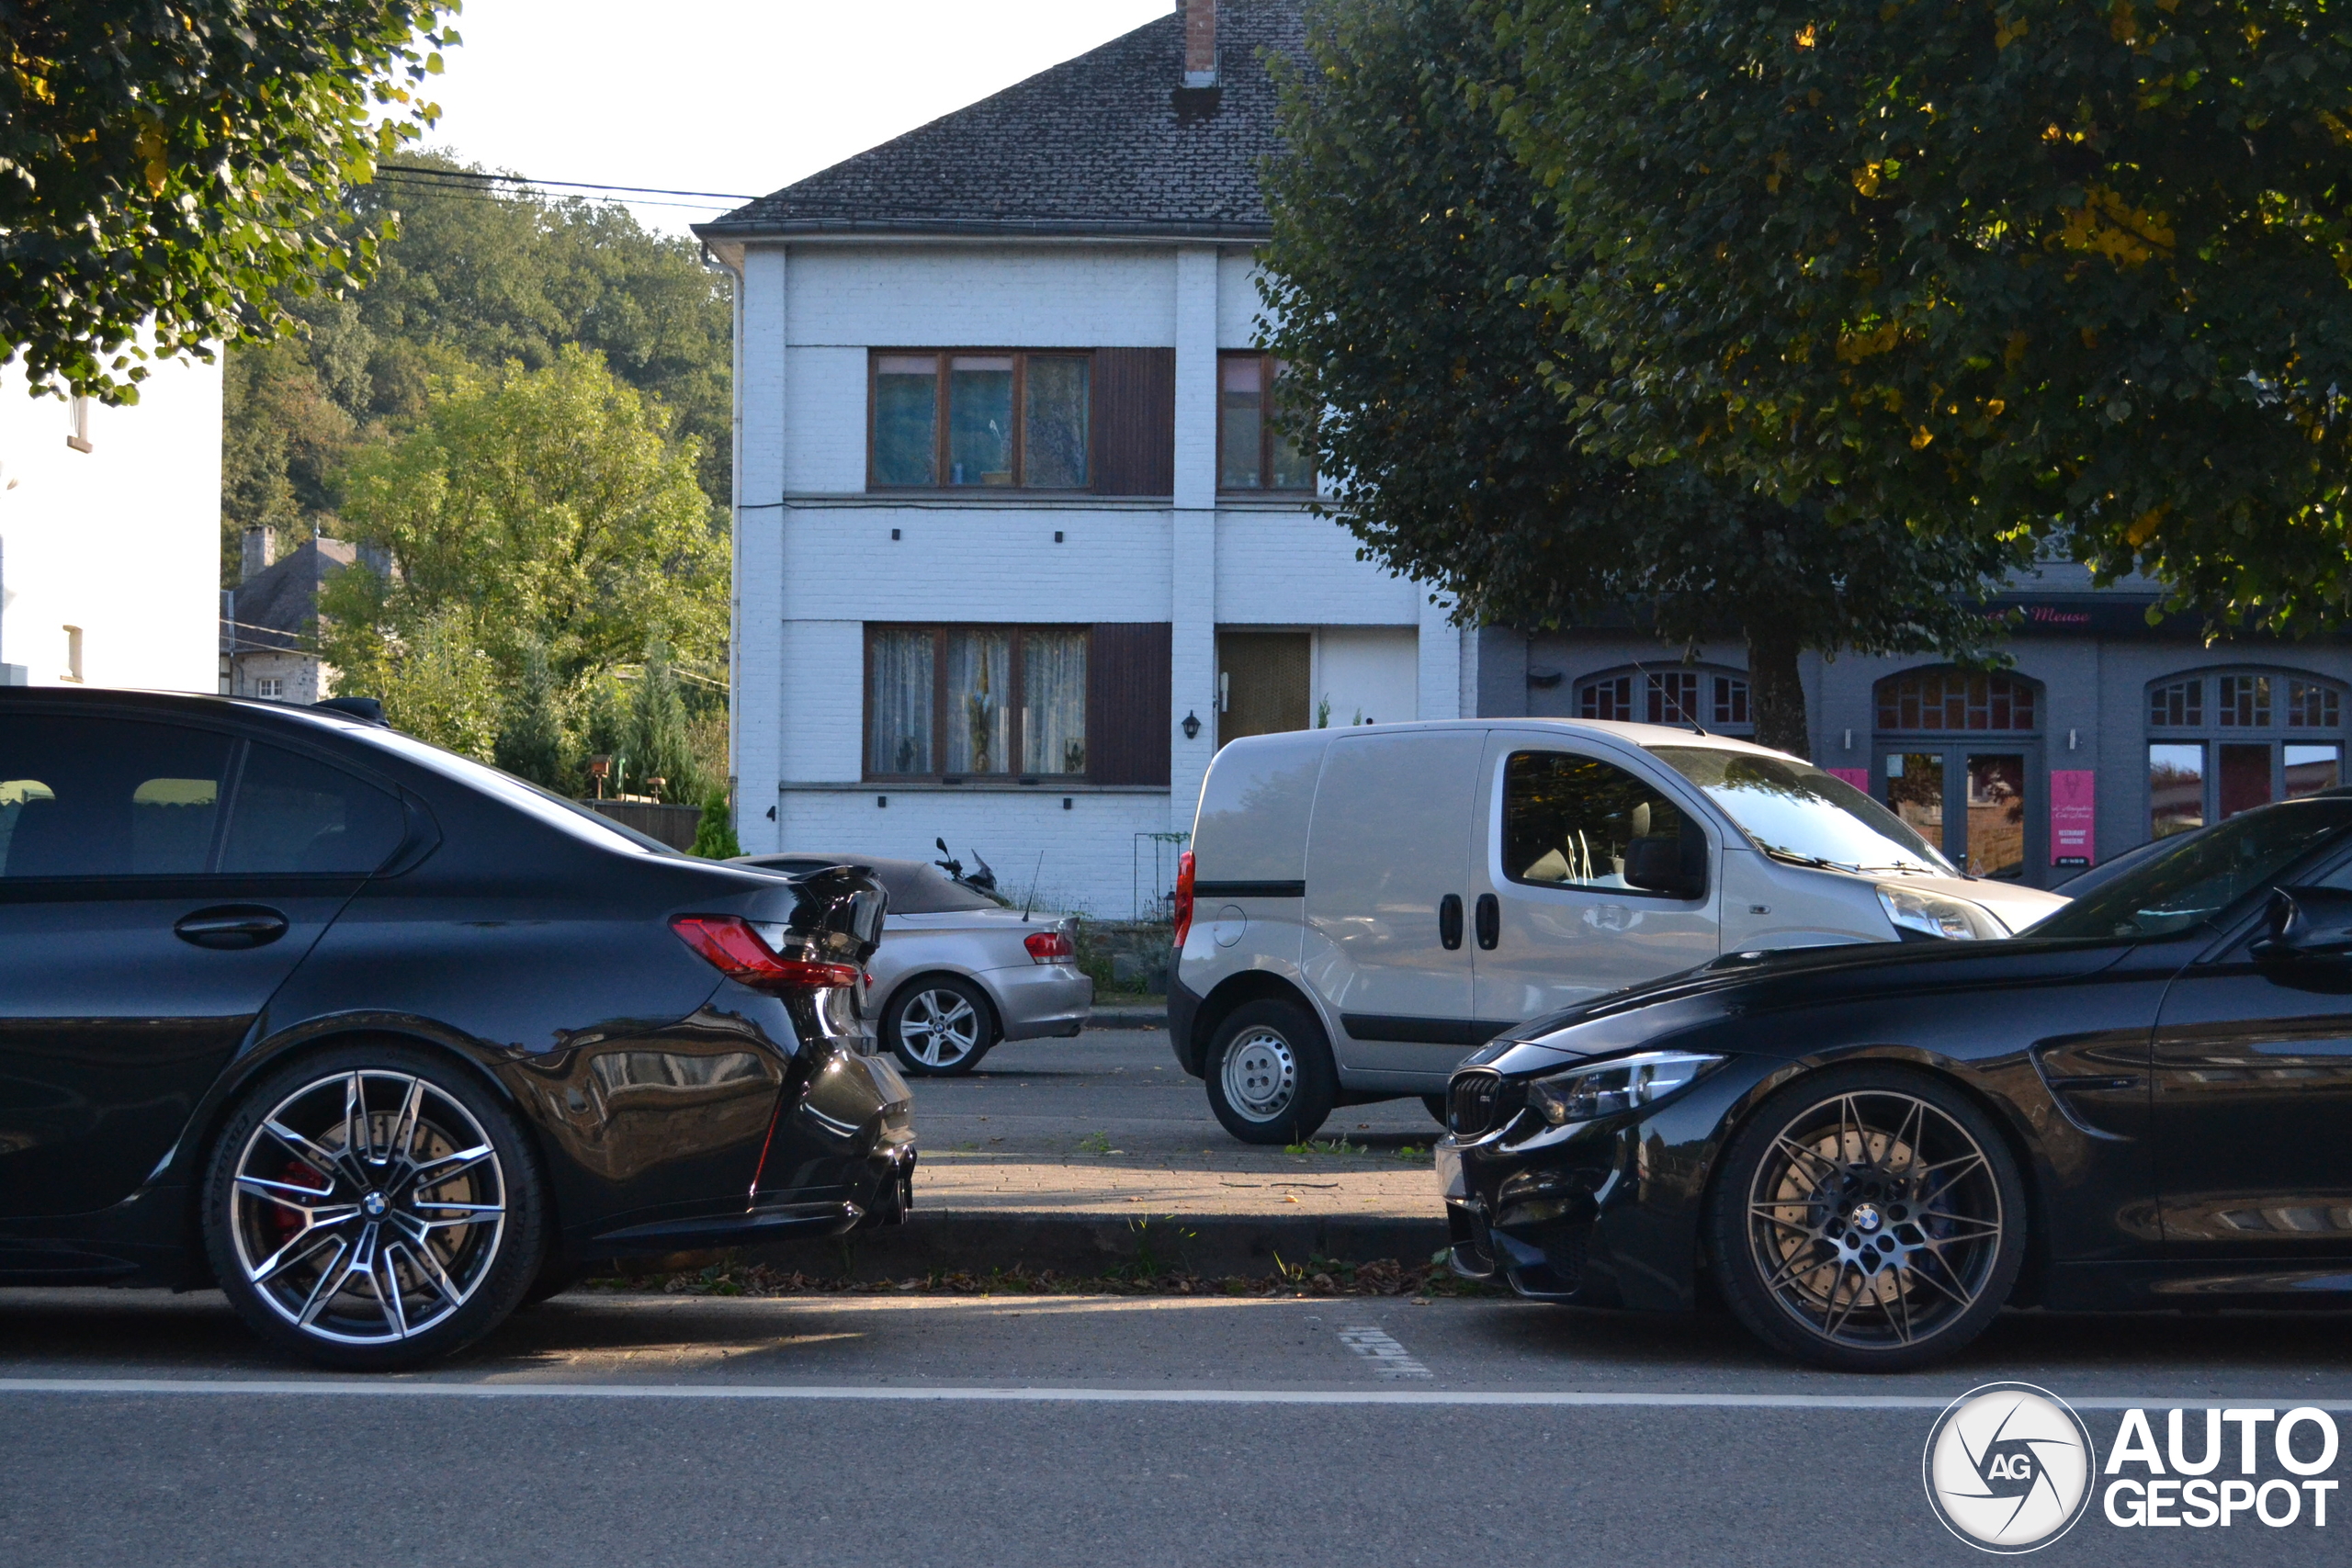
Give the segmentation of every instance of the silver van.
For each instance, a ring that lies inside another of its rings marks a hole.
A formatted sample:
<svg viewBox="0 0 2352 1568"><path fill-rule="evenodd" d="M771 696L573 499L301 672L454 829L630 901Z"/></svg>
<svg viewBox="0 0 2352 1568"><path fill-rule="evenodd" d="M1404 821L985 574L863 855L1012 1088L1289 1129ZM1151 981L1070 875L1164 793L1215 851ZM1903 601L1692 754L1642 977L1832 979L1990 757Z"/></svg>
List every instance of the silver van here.
<svg viewBox="0 0 2352 1568"><path fill-rule="evenodd" d="M1172 1045L1227 1129L1247 1143L1282 1144L1310 1136L1337 1105L1418 1095L1440 1116L1446 1077L1464 1054L1514 1023L1740 950L1849 942L2006 938L2066 900L2009 882L1965 876L1904 821L1850 784L1787 754L1689 728L1591 721L1507 718L1301 731L1237 739L1220 750L1206 778L1177 893L1177 963L1169 985Z"/></svg>

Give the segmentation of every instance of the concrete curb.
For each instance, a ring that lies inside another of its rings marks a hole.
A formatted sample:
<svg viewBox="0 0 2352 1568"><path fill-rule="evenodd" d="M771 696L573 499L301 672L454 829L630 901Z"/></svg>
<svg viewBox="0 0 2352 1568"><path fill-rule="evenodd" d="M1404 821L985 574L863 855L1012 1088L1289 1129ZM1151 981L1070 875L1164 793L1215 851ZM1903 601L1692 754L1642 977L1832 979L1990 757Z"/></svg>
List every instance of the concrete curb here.
<svg viewBox="0 0 2352 1568"><path fill-rule="evenodd" d="M1114 1008L1091 1010L1087 1027L1098 1029L1165 1029L1169 1027L1169 1018L1165 1007L1157 1009L1142 1008Z"/></svg>
<svg viewBox="0 0 2352 1568"><path fill-rule="evenodd" d="M1387 1258L1413 1268L1447 1245L1447 1226L1436 1219L1388 1217L1219 1215L1109 1217L931 1211L919 1208L905 1225L861 1231L844 1239L771 1243L741 1251L745 1260L814 1275L899 1279L933 1273L964 1272L979 1275L1016 1267L1089 1277L1148 1258L1161 1267L1212 1277L1270 1274L1279 1259L1293 1266L1317 1257L1358 1263Z"/></svg>

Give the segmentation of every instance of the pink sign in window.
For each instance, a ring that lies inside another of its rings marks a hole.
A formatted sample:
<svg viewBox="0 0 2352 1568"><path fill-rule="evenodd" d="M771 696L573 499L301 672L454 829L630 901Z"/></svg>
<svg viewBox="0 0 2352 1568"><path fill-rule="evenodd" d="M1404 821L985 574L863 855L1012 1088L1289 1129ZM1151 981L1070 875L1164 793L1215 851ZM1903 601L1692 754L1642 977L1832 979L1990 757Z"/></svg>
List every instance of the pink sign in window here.
<svg viewBox="0 0 2352 1568"><path fill-rule="evenodd" d="M2050 775L2051 859L2052 865L2063 867L2088 867L2095 858L2095 770L2053 770Z"/></svg>
<svg viewBox="0 0 2352 1568"><path fill-rule="evenodd" d="M1831 768L1825 771L1866 794L1870 791L1871 776L1868 769L1842 768Z"/></svg>

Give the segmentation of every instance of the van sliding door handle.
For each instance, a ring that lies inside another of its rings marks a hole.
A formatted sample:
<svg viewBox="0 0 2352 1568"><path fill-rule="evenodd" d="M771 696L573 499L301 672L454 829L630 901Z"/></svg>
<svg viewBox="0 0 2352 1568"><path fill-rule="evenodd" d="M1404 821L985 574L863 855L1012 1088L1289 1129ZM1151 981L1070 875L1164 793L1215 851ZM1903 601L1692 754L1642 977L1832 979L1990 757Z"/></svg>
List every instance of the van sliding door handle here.
<svg viewBox="0 0 2352 1568"><path fill-rule="evenodd" d="M1449 951L1461 948L1463 935L1463 904L1459 896L1450 894L1442 897L1438 909L1440 934L1442 946Z"/></svg>
<svg viewBox="0 0 2352 1568"><path fill-rule="evenodd" d="M1499 936L1499 908L1498 897L1490 893L1479 896L1475 905L1475 929L1477 944L1481 950L1492 951L1498 946Z"/></svg>

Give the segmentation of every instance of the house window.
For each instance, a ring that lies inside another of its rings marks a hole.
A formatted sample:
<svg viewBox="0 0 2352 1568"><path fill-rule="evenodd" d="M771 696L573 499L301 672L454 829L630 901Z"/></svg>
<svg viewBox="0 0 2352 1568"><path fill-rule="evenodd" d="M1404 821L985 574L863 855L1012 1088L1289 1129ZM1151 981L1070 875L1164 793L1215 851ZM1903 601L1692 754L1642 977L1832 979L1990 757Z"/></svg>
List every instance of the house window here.
<svg viewBox="0 0 2352 1568"><path fill-rule="evenodd" d="M1581 690L1579 717L1600 721L1631 722L1634 718L1632 694L1632 676L1621 675L1588 682Z"/></svg>
<svg viewBox="0 0 2352 1568"><path fill-rule="evenodd" d="M869 481L870 488L1017 488L1077 491L1089 487L1091 355L1079 352L879 352L871 357Z"/></svg>
<svg viewBox="0 0 2352 1568"><path fill-rule="evenodd" d="M255 682L255 695L266 700L277 700L283 696L283 682L281 677L261 677Z"/></svg>
<svg viewBox="0 0 2352 1568"><path fill-rule="evenodd" d="M1967 731L1971 732L2032 731L2035 727L2035 693L2032 685L2005 675L1951 671L1924 672L1882 681L1877 687L1880 730L1912 732Z"/></svg>
<svg viewBox="0 0 2352 1568"><path fill-rule="evenodd" d="M1649 675L1647 681L1646 719L1649 723L1662 725L1688 725L1698 721L1700 677L1694 672L1672 671Z"/></svg>
<svg viewBox="0 0 2352 1568"><path fill-rule="evenodd" d="M2277 799L2294 798L2335 787L2343 781L2342 688L2329 682L2282 673L2236 671L2170 679L2150 686L2150 738L2147 743L2150 833L2157 839L2198 828Z"/></svg>
<svg viewBox="0 0 2352 1568"><path fill-rule="evenodd" d="M1713 722L1716 728L1746 728L1751 725L1748 682L1735 677L1716 676L1712 679Z"/></svg>
<svg viewBox="0 0 2352 1568"><path fill-rule="evenodd" d="M1288 367L1272 356L1260 354L1228 354L1220 355L1218 412L1218 488L1227 491L1306 491L1314 489L1314 474L1310 461L1268 416L1281 396Z"/></svg>
<svg viewBox="0 0 2352 1568"><path fill-rule="evenodd" d="M89 435L89 400L85 395L76 394L70 399L67 445L74 450L86 454L95 450Z"/></svg>
<svg viewBox="0 0 2352 1568"><path fill-rule="evenodd" d="M996 776L1083 778L1089 773L1088 738L1090 628L1082 626L875 626L868 629L866 774L876 778L939 777L951 780Z"/></svg>

